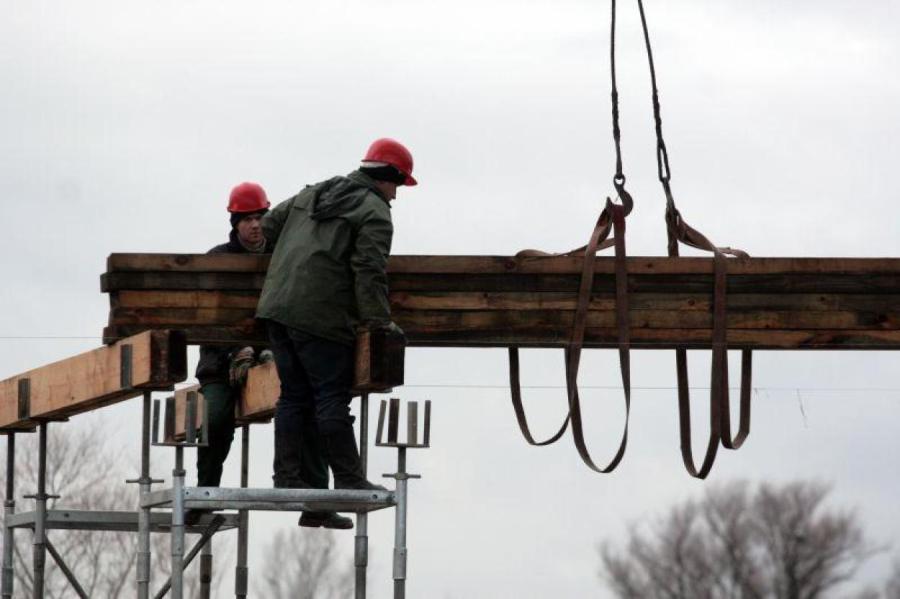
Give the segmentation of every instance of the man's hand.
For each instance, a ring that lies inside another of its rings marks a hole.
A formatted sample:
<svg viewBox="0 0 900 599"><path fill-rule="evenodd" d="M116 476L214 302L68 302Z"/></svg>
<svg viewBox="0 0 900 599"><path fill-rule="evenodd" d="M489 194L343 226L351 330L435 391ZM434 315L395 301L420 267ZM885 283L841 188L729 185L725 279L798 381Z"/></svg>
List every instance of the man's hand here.
<svg viewBox="0 0 900 599"><path fill-rule="evenodd" d="M254 362L255 353L252 347L247 346L241 349L232 356L229 367L229 384L233 387L237 387L241 386L246 382L247 374Z"/></svg>
<svg viewBox="0 0 900 599"><path fill-rule="evenodd" d="M392 335L401 336L406 342L406 337L404 332L400 326L395 323L396 322L391 321L391 322L387 324L384 328Z"/></svg>

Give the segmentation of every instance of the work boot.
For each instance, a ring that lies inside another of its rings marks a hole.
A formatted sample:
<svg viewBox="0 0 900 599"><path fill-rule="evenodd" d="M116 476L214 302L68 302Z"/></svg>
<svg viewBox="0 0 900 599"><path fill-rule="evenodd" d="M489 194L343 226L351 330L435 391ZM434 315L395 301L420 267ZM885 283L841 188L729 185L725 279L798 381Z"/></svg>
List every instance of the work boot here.
<svg viewBox="0 0 900 599"><path fill-rule="evenodd" d="M334 476L334 489L351 489L387 491L386 487L369 482L362 473L361 463L352 426L348 424L344 427L340 427L322 435L325 442L326 457Z"/></svg>
<svg viewBox="0 0 900 599"><path fill-rule="evenodd" d="M214 510L210 509L192 508L185 511L184 516L184 524L187 526L196 526L203 517L203 516L212 514Z"/></svg>
<svg viewBox="0 0 900 599"><path fill-rule="evenodd" d="M299 519L298 525L304 527L322 527L330 529L352 529L354 525L351 518L342 516L335 512L331 511L304 511Z"/></svg>
<svg viewBox="0 0 900 599"><path fill-rule="evenodd" d="M315 488L300 478L286 479L273 477L273 488L282 488L305 489Z"/></svg>

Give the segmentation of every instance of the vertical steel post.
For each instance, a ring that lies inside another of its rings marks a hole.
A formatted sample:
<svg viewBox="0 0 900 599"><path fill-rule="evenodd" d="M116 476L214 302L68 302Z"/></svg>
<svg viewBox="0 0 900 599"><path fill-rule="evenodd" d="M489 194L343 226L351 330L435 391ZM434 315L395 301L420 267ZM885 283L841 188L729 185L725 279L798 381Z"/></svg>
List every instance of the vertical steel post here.
<svg viewBox="0 0 900 599"><path fill-rule="evenodd" d="M137 573L138 599L149 599L149 588L151 572L150 513L150 508L141 506L138 515L138 534ZM151 491L150 464L150 441L151 391L144 391L143 396L142 428L141 439L141 471L139 481L139 493L142 500Z"/></svg>
<svg viewBox="0 0 900 599"><path fill-rule="evenodd" d="M357 514L355 544L355 599L366 599L366 594L368 555L367 548L368 544L367 527L367 513L361 512ZM369 406L369 398L368 393L362 393L360 407L360 457L363 477L367 478L368 428Z"/></svg>
<svg viewBox="0 0 900 599"><path fill-rule="evenodd" d="M204 544L201 551L200 560L200 599L211 599L211 594L212 570L213 566L213 555L212 546L214 537L211 536Z"/></svg>
<svg viewBox="0 0 900 599"><path fill-rule="evenodd" d="M238 525L237 558L235 572L235 596L239 599L246 599L248 595L248 552L249 530L249 511L245 509L238 512ZM246 423L242 425L241 450L241 488L247 488L249 481L249 441L250 425Z"/></svg>
<svg viewBox="0 0 900 599"><path fill-rule="evenodd" d="M47 507L46 480L47 445L47 422L41 422L39 426L39 451L38 488L35 496L36 512L33 542L33 591L32 596L36 599L44 599L44 582L46 558L46 547L45 543L46 531L46 511Z"/></svg>
<svg viewBox="0 0 900 599"><path fill-rule="evenodd" d="M14 533L12 528L8 527L10 517L15 514L15 487L14 483L15 467L15 433L9 432L7 436L6 488L4 506L4 525L3 542L2 581L0 581L0 591L3 599L12 599L14 586L13 553Z"/></svg>
<svg viewBox="0 0 900 599"><path fill-rule="evenodd" d="M393 558L394 599L405 599L405 591L407 552L406 542L407 514L407 492L408 478L406 474L406 447L400 446L398 450L398 468L396 478L396 492L395 497L396 501L395 516L395 544Z"/></svg>
<svg viewBox="0 0 900 599"><path fill-rule="evenodd" d="M184 493L185 473L183 462L183 456L184 448L179 445L176 449L176 462L173 471L171 543L171 562L172 578L171 595L172 599L183 599L183 568L185 532L184 527L184 505L185 497Z"/></svg>

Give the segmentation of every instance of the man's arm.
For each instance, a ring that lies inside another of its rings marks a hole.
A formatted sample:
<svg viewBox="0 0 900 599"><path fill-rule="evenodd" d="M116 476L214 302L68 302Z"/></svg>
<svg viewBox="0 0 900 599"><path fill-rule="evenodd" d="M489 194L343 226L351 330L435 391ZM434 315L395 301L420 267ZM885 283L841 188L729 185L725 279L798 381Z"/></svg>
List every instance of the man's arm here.
<svg viewBox="0 0 900 599"><path fill-rule="evenodd" d="M261 223L263 234L266 239L272 248L276 244L297 196L294 196L280 203L263 217Z"/></svg>
<svg viewBox="0 0 900 599"><path fill-rule="evenodd" d="M354 272L358 316L363 323L386 325L391 321L386 268L391 246L393 230L389 209L374 210L362 224L357 231L354 250L351 256L351 266Z"/></svg>

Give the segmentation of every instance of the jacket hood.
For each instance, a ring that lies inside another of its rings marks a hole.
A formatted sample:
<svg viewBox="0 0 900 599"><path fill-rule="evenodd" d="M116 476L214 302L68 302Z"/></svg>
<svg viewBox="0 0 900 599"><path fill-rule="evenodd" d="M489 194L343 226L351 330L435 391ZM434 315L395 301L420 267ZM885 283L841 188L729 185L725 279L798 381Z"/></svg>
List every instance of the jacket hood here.
<svg viewBox="0 0 900 599"><path fill-rule="evenodd" d="M354 171L347 176L337 176L321 183L316 193L310 217L314 220L320 221L337 217L353 210L359 206L369 192L374 192L387 203L383 195L370 177L358 171Z"/></svg>

